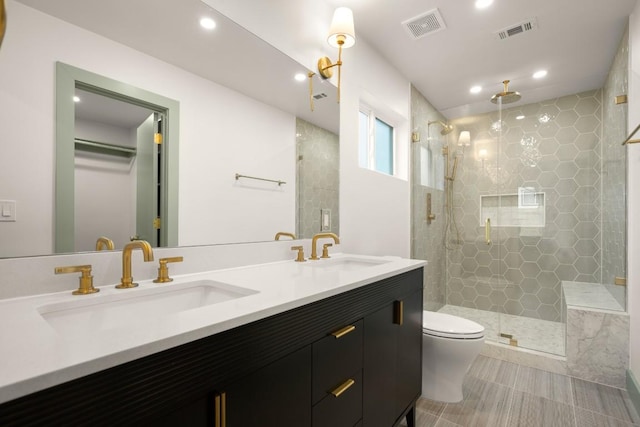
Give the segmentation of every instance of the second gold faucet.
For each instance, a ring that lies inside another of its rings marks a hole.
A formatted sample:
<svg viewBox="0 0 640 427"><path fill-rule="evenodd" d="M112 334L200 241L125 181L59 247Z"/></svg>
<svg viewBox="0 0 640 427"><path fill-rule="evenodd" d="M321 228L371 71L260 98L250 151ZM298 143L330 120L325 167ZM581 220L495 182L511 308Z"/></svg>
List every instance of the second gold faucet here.
<svg viewBox="0 0 640 427"><path fill-rule="evenodd" d="M339 244L340 242L339 238L336 234L332 233L318 233L313 236L312 241L312 251L311 255L310 260L319 260L319 258L317 254L317 240L321 238L331 238L334 240L335 244ZM327 256L325 257L328 257L328 253Z"/></svg>
<svg viewBox="0 0 640 427"><path fill-rule="evenodd" d="M149 243L143 240L137 240L126 244L123 249L122 258L123 262L122 267L122 274L121 283L115 288L122 289L137 287L139 285L133 282L131 270L131 257L133 249L141 249L143 253L144 261L149 262L154 260L153 251Z"/></svg>

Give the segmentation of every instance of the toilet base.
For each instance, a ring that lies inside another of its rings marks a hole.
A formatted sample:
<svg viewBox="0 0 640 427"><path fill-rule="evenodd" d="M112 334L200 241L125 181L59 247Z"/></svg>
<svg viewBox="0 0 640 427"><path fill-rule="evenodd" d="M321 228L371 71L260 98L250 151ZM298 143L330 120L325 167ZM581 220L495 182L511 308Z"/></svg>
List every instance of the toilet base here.
<svg viewBox="0 0 640 427"><path fill-rule="evenodd" d="M430 400L449 403L460 402L463 398L463 392L462 387L464 378L474 360L480 352L484 341L484 337L471 339L456 339L444 338L423 334L423 363L422 396Z"/></svg>

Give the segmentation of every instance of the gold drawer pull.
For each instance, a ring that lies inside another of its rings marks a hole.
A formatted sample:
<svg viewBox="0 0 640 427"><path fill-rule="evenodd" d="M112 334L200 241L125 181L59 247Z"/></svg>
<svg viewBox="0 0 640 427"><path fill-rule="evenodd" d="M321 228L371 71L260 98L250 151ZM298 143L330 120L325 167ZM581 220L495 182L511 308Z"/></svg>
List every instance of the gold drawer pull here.
<svg viewBox="0 0 640 427"><path fill-rule="evenodd" d="M356 329L355 325L349 325L336 331L331 334L332 335L337 339L351 332Z"/></svg>
<svg viewBox="0 0 640 427"><path fill-rule="evenodd" d="M342 384L332 391L330 392L334 397L338 397L355 384L355 380L351 379L349 379Z"/></svg>

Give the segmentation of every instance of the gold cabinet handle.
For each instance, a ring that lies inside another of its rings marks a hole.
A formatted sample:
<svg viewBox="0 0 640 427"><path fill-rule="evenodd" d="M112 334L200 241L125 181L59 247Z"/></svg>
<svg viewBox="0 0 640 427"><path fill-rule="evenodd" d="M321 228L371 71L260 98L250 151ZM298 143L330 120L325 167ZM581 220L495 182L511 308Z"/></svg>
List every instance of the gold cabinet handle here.
<svg viewBox="0 0 640 427"><path fill-rule="evenodd" d="M226 393L215 394L214 403L214 427L226 427Z"/></svg>
<svg viewBox="0 0 640 427"><path fill-rule="evenodd" d="M334 397L338 397L355 384L355 380L351 379L346 380L346 381L330 392Z"/></svg>
<svg viewBox="0 0 640 427"><path fill-rule="evenodd" d="M398 300L394 302L394 323L399 325L401 326L403 325L404 311L404 305L402 300Z"/></svg>
<svg viewBox="0 0 640 427"><path fill-rule="evenodd" d="M93 277L91 274L92 265L80 265L78 266L71 266L57 267L53 270L55 274L81 273L79 280L79 288L71 293L74 295L83 295L96 293L100 290L93 287Z"/></svg>
<svg viewBox="0 0 640 427"><path fill-rule="evenodd" d="M487 245L490 245L491 243L491 227L490 218L487 218L485 224L485 241Z"/></svg>
<svg viewBox="0 0 640 427"><path fill-rule="evenodd" d="M166 283L174 280L169 276L169 272L167 264L169 263L182 262L184 258L181 256L174 257L162 258L159 260L158 277L152 281L155 283Z"/></svg>
<svg viewBox="0 0 640 427"><path fill-rule="evenodd" d="M342 328L340 329L331 333L331 335L335 337L337 339L342 337L355 330L357 326L353 325L349 325Z"/></svg>

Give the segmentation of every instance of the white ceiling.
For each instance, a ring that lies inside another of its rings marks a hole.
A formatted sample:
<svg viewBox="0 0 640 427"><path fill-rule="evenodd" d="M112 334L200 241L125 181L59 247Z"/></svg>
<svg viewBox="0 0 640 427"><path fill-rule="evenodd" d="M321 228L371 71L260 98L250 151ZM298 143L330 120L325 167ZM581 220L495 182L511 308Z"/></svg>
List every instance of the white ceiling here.
<svg viewBox="0 0 640 427"><path fill-rule="evenodd" d="M291 45L285 51L304 64L312 64L318 52L326 48L325 35L333 8L343 5L353 8L357 38L371 45L403 74L445 117L452 118L493 110L495 106L488 101L491 95L502 90L501 80L511 79L510 89L522 93L522 105L568 94L602 87L636 0L495 0L492 6L484 10L475 10L473 0L269 0L203 0L277 47ZM217 28L218 37L209 37L193 24L193 16L210 12L206 5L196 0L163 0L161 5L151 0L55 0L18 0L27 4L250 95L288 111L307 110L306 85L298 85L294 99L283 96L294 91L282 76L293 72L279 69L279 64L286 61L283 54L279 59L253 52L243 38L229 35ZM447 29L416 40L410 38L400 23L435 8L439 9ZM493 32L530 18L537 18L538 29L504 40L497 39ZM535 81L530 75L539 68L548 70L548 77ZM474 85L483 85L481 94L471 95L468 89ZM229 73L226 64L233 64L235 72ZM224 30L234 23L222 22Z"/></svg>
<svg viewBox="0 0 640 427"><path fill-rule="evenodd" d="M488 102L492 94L502 91L502 80L511 79L510 89L522 93L520 105L602 87L627 24L627 19L637 0L497 0L487 9L479 10L474 7L474 0L407 0L399 1L377 0L345 0L353 9L358 32L405 75L430 102L447 117L452 118L494 109L494 105ZM439 9L447 29L416 40L408 36L401 22L435 8ZM531 18L537 18L538 29L502 40L497 39L494 32ZM532 73L540 69L548 69L548 76L540 80L532 79ZM479 94L473 95L468 92L472 85L481 85L485 89Z"/></svg>

